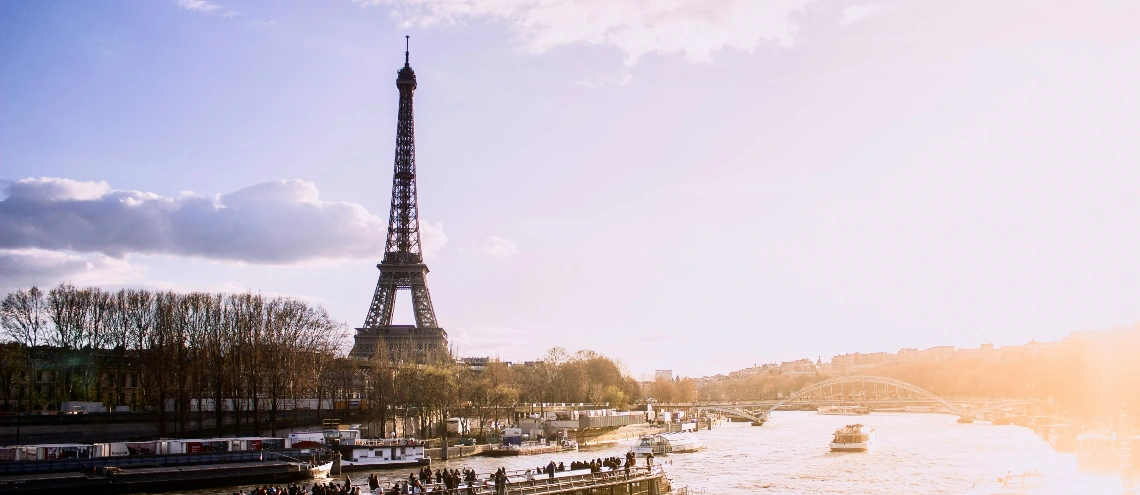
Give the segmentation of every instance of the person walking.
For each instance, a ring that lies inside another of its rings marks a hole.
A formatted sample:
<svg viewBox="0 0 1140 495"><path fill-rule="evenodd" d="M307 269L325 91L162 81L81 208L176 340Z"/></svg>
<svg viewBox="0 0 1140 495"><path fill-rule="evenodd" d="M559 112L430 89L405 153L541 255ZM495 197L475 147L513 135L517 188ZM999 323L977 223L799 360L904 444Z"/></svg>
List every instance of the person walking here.
<svg viewBox="0 0 1140 495"><path fill-rule="evenodd" d="M549 462L546 468L548 475L548 480L554 480L555 476L555 472L557 467L553 460Z"/></svg>

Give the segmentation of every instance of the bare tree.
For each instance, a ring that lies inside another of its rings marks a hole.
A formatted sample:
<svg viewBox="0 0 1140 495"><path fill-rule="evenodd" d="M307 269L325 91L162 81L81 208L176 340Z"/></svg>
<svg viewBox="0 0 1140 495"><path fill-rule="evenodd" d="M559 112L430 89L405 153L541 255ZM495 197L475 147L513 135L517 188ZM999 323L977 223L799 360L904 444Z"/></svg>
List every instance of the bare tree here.
<svg viewBox="0 0 1140 495"><path fill-rule="evenodd" d="M47 303L45 295L39 288L33 286L29 289L21 289L8 293L0 305L0 324L3 328L5 335L14 341L26 347L36 347L44 337L45 328L48 324L47 309Z"/></svg>

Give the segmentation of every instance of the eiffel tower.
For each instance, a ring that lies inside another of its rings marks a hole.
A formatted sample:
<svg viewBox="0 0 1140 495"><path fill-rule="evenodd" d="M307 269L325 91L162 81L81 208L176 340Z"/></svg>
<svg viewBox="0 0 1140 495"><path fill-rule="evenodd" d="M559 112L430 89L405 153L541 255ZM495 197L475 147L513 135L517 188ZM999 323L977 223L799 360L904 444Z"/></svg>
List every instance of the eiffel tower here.
<svg viewBox="0 0 1140 495"><path fill-rule="evenodd" d="M423 260L418 219L413 114L413 93L417 86L415 74L409 63L409 53L406 49L404 67L399 70L396 82L399 93L398 121L390 215L384 260L377 265L380 275L365 322L357 331L350 357L365 359L371 358L378 350L389 353L389 357L394 359L397 349L403 357L409 354L421 361L447 353L447 333L438 325L426 281L428 269ZM410 289L415 315L416 325L393 325L392 321L396 292L401 289Z"/></svg>

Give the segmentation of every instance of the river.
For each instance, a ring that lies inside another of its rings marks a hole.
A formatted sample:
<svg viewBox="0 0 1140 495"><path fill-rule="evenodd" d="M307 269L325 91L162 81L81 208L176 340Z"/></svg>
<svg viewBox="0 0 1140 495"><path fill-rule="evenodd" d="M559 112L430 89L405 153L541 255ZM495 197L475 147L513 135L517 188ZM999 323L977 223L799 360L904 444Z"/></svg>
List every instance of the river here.
<svg viewBox="0 0 1140 495"><path fill-rule="evenodd" d="M659 457L676 488L686 486L698 494L807 494L830 493L874 494L968 494L984 485L993 486L996 479L1008 472L1038 471L1047 475L1057 488L1046 493L1122 493L1120 474L1094 474L1077 471L1075 455L1055 452L1048 443L1024 427L986 423L958 424L955 415L908 413L877 413L859 417L818 415L812 412L778 411L765 426L755 427L745 423L727 423L696 434L708 449L698 452ZM484 474L502 466L514 471L544 465L552 460L560 462L624 455L632 443L631 439L622 444L563 454L499 458L473 457L433 463L433 468L473 468ZM831 453L827 447L834 429L857 421L876 429L877 441L870 453ZM226 495L235 492L238 488L202 490L182 493L197 495ZM378 471L382 479L405 478L410 469ZM352 479L362 484L368 473L352 472Z"/></svg>

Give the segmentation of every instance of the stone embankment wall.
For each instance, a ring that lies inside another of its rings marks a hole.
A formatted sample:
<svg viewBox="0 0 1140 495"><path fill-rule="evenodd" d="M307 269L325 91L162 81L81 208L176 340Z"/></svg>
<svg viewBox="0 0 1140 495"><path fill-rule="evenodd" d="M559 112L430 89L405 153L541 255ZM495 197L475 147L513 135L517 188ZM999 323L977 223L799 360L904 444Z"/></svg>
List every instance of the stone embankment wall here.
<svg viewBox="0 0 1140 495"><path fill-rule="evenodd" d="M485 445L464 446L458 445L453 445L448 447L448 458L455 458L475 455L482 452L491 446ZM442 459L442 448L425 448L425 456L435 460Z"/></svg>

